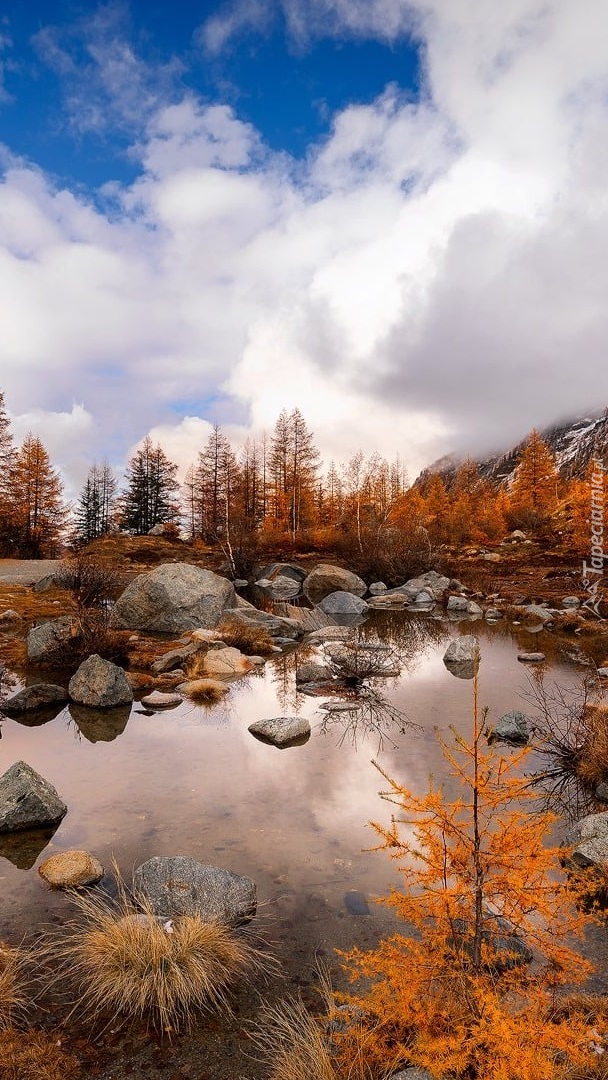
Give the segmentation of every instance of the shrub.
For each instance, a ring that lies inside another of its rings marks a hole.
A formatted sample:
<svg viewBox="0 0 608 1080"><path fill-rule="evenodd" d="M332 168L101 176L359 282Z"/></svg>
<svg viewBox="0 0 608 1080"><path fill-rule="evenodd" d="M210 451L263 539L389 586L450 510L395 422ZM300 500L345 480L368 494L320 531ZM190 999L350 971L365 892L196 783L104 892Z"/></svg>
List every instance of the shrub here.
<svg viewBox="0 0 608 1080"><path fill-rule="evenodd" d="M210 706L219 703L228 692L229 688L226 684L216 679L208 678L194 678L184 689L184 696L194 704L204 706Z"/></svg>
<svg viewBox="0 0 608 1080"><path fill-rule="evenodd" d="M77 1008L93 1020L106 1016L110 1023L119 1020L144 1020L161 1032L189 1026L197 1012L216 1009L230 1012L229 989L248 972L259 971L269 963L244 935L216 922L207 922L197 915L177 917L167 921L157 918L147 904L141 901L136 906L128 897L120 880L118 900L112 901L99 894L72 893L72 899L79 911L79 917L63 940L48 948L62 959L61 972L78 994Z"/></svg>
<svg viewBox="0 0 608 1080"><path fill-rule="evenodd" d="M114 598L121 584L120 576L114 569L93 556L80 552L61 563L55 575L58 586L70 592L75 607L78 612L85 611L91 608L104 608L109 600Z"/></svg>
<svg viewBox="0 0 608 1080"><path fill-rule="evenodd" d="M38 1031L17 1031L13 1029L8 1029L0 1033L0 1077L4 1080L76 1080L81 1074L79 1063L74 1056L64 1051L53 1037Z"/></svg>

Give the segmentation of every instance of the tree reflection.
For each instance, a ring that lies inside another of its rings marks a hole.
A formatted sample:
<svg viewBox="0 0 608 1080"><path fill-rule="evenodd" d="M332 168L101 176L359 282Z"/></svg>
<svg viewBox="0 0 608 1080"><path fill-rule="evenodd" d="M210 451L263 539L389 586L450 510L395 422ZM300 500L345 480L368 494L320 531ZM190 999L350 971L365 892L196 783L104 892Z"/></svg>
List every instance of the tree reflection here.
<svg viewBox="0 0 608 1080"><path fill-rule="evenodd" d="M398 743L393 736L403 735L407 730L421 732L422 728L408 717L404 712L393 705L376 685L366 684L357 688L349 699L325 703L319 707L325 713L318 730L326 735L333 731L339 731L338 745L348 742L356 749L359 740L364 741L373 735L377 740L377 753L382 752L387 745L394 749L398 748Z"/></svg>

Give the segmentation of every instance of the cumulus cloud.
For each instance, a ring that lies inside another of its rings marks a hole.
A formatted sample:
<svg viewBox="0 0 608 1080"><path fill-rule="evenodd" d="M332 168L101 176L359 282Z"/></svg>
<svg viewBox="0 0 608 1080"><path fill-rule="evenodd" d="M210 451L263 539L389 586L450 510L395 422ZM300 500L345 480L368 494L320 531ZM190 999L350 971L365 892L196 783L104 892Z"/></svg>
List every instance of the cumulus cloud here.
<svg viewBox="0 0 608 1080"><path fill-rule="evenodd" d="M608 63L605 56L608 10L600 0L514 0L497 7L469 0L314 1L304 6L285 2L292 19L307 10L309 35L325 13L327 31L397 37L414 27L423 44L425 88L417 103L390 85L375 102L350 106L334 117L330 134L299 164L266 148L260 135L224 103L205 103L192 94L152 104L132 149L140 171L134 183L106 190L107 207L54 184L31 164L10 161L0 192L0 260L5 306L0 354L3 388L13 412L67 413L75 396L95 421L71 433L72 456L121 458L149 429L184 466L205 441L209 422L218 419L237 440L272 426L281 407L300 406L325 457L344 458L359 448L404 457L412 472L451 448L473 451L510 444L535 425L608 403L608 371L603 350L608 337L605 180L608 161Z"/></svg>

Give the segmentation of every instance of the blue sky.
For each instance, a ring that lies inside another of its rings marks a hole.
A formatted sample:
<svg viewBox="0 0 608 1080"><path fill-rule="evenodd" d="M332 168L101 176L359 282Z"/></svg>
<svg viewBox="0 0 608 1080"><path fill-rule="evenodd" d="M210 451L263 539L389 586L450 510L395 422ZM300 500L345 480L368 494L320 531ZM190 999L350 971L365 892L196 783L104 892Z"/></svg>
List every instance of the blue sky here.
<svg viewBox="0 0 608 1080"><path fill-rule="evenodd" d="M303 409L325 459L345 460L358 449L406 459L411 473L447 451L484 452L520 439L530 428L607 404L608 183L608 7L600 0L326 0L246 0L89 4L55 0L25 4L8 0L0 26L0 380L18 440L31 429L42 437L74 492L91 462L107 454L118 465L149 432L185 469L217 420L235 444L271 428L281 407Z"/></svg>
<svg viewBox="0 0 608 1080"><path fill-rule="evenodd" d="M297 159L307 156L310 145L328 135L334 114L354 102L372 102L392 81L415 98L419 91L419 54L413 36L383 41L351 33L304 39L294 35L279 4L258 5L264 12L249 25L245 17L220 50L208 40L214 26L233 16L237 6L221 3L113 2L96 6L57 0L26 4L12 0L4 8L4 102L1 133L11 148L67 182L96 189L109 181L129 182L137 173L128 151L135 136L142 130L151 108L160 101L179 101L188 90L207 100L232 104L241 118L255 125L269 149L285 152ZM149 103L138 111L139 101L119 100L126 87L112 83L102 69L111 52L123 50L120 80L131 74Z"/></svg>

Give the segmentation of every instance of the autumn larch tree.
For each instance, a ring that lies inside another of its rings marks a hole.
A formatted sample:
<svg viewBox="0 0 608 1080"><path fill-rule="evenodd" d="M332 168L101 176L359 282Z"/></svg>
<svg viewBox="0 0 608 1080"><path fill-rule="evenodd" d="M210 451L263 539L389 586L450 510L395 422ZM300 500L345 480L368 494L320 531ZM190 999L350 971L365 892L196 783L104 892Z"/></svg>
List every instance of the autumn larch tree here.
<svg viewBox="0 0 608 1080"><path fill-rule="evenodd" d="M177 465L169 460L159 445L153 446L151 439L146 436L140 449L134 454L129 463L125 478L127 487L120 500L120 519L123 528L137 535L145 535L154 525L177 521L179 510L175 497L178 487L176 479Z"/></svg>
<svg viewBox="0 0 608 1080"><path fill-rule="evenodd" d="M15 452L9 419L5 407L3 394L0 390L0 550L9 553L15 550L16 541L12 503L11 476L15 458Z"/></svg>
<svg viewBox="0 0 608 1080"><path fill-rule="evenodd" d="M40 439L29 433L15 456L13 464L9 472L9 501L15 529L17 547L20 555L32 558L55 555L65 520L65 509L62 498L63 486L58 474L52 467L48 453Z"/></svg>
<svg viewBox="0 0 608 1080"><path fill-rule="evenodd" d="M417 796L380 769L389 787L382 796L398 808L389 825L374 824L381 846L396 863L404 884L385 901L408 926L407 932L386 938L371 952L354 949L344 957L345 968L354 981L364 980L360 991L345 998L357 1028L364 1026L370 1076L382 1075L406 1064L426 1069L435 1077L474 1080L547 1080L570 1075L595 1061L593 1045L605 1046L606 1006L599 1000L600 1023L591 1008L586 1014L559 1009L559 989L583 983L592 967L574 947L590 918L577 907L578 892L559 871L561 851L547 842L555 817L538 806L531 815L529 779L522 772L523 751L508 758L486 745L475 703L472 738L466 739L455 731L453 746L442 742L443 751L461 791L451 800L434 784L425 796ZM343 1014L335 1049L343 1067L337 1073L348 1077L352 1048Z"/></svg>
<svg viewBox="0 0 608 1080"><path fill-rule="evenodd" d="M271 441L268 470L273 490L273 503L272 516L277 527L290 531L293 537L303 528L312 523L317 476L320 456L300 409L295 408L289 415L284 409L278 417Z"/></svg>
<svg viewBox="0 0 608 1080"><path fill-rule="evenodd" d="M533 429L523 450L515 472L510 490L510 500L513 523L533 528L546 522L557 505L560 479L553 453L537 431Z"/></svg>
<svg viewBox="0 0 608 1080"><path fill-rule="evenodd" d="M193 480L198 523L196 534L211 542L230 531L230 523L240 477L236 458L228 440L216 423L204 448L199 454Z"/></svg>

